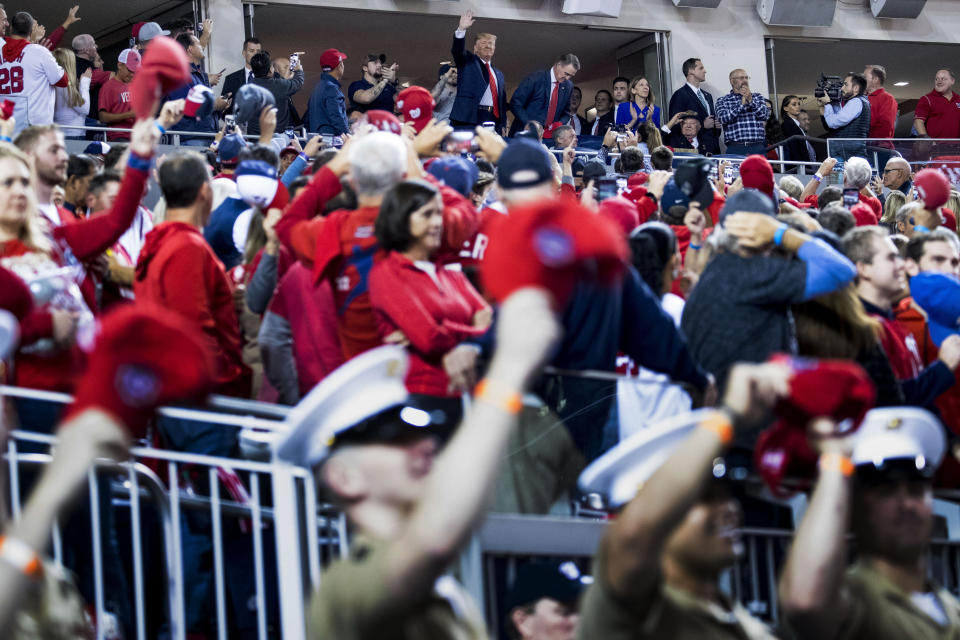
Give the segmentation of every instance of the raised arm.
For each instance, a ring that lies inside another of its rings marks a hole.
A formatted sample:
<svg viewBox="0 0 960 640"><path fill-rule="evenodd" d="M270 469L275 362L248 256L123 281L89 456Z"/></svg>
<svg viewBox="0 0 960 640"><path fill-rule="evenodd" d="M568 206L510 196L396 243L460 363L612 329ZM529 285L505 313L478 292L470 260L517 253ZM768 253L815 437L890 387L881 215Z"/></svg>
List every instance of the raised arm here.
<svg viewBox="0 0 960 640"><path fill-rule="evenodd" d="M852 615L850 596L843 587L843 574L847 565L846 552L847 547L846 532L850 516L853 489L849 445L834 438L821 438L820 473L809 505L793 540L779 584L779 597L788 621L800 638L814 638L829 640L837 637ZM827 433L832 432L832 422L824 419L812 427Z"/></svg>
<svg viewBox="0 0 960 640"><path fill-rule="evenodd" d="M105 215L87 219L58 227L54 231L55 238L66 243L81 262L101 253L115 243L119 238L131 225L144 192L152 158L160 136L159 130L153 119L137 121L131 133L130 156L118 195L113 205Z"/></svg>
<svg viewBox="0 0 960 640"><path fill-rule="evenodd" d="M386 581L394 596L413 602L419 601L460 551L475 525L479 522L493 487L496 472L511 432L516 424L519 398L559 337L560 328L550 306L550 296L540 289L526 288L514 293L501 305L497 335L498 347L487 374L485 389L477 393L475 401L449 443L436 461L428 478L424 497L418 504L402 534L389 546Z"/></svg>
<svg viewBox="0 0 960 640"><path fill-rule="evenodd" d="M776 398L787 393L790 370L779 364L749 365L739 364L730 371L723 410L700 413L699 426L655 472L637 495L611 524L601 542L601 554L606 558L605 575L598 576L613 593L634 603L647 601L659 582L661 557L669 537L695 503L709 478L713 461L724 452L733 438L733 424L770 406Z"/></svg>

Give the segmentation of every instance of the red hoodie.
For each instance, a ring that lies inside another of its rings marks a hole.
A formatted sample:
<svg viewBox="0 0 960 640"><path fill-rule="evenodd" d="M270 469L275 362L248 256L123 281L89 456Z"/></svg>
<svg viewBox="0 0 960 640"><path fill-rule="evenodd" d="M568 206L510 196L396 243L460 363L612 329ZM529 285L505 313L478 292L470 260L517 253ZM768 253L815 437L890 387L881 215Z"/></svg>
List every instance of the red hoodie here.
<svg viewBox="0 0 960 640"><path fill-rule="evenodd" d="M184 222L171 221L160 224L145 236L144 246L140 253L134 280L134 289L137 304L151 302L176 311L200 327L204 335L207 347L217 362L216 382L219 392L238 397L249 397L251 390L251 371L242 361L242 341L231 288L223 267L197 228Z"/></svg>
<svg viewBox="0 0 960 640"><path fill-rule="evenodd" d="M98 255L114 244L130 225L136 212L147 178L147 172L128 167L113 205L102 217L77 221L56 227L52 230L53 250L50 254L40 253L16 240L0 244L0 265L23 277L52 268L84 262ZM21 338L21 348L17 353L14 381L19 386L49 390L70 392L83 365L83 354L77 346L53 351L31 349L32 343L43 338L52 338L53 332L52 316L48 308L35 309L29 322L30 332ZM84 300L92 312L96 313L96 302L91 279L85 276L80 285ZM38 263L51 263L38 269Z"/></svg>

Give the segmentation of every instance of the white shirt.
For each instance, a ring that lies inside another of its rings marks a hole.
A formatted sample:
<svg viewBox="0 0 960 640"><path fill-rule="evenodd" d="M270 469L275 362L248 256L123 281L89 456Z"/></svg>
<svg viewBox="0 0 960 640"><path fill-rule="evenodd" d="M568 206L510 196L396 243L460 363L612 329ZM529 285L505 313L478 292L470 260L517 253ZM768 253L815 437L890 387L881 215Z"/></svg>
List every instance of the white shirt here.
<svg viewBox="0 0 960 640"><path fill-rule="evenodd" d="M55 87L55 94L56 98L55 105L54 122L62 127L62 133L68 137L84 136L84 129L68 128L72 126L83 126L90 109L90 93L91 77L81 77L79 81L79 88L84 102L79 106L69 106L69 87Z"/></svg>
<svg viewBox="0 0 960 640"><path fill-rule="evenodd" d="M40 45L27 43L17 60L0 60L0 94L15 103L14 115L16 119L16 127L14 136L28 126L54 123L55 99L54 85L65 75L63 69L57 64L50 51Z"/></svg>
<svg viewBox="0 0 960 640"><path fill-rule="evenodd" d="M50 225L51 229L61 226L61 220L56 206L52 203L38 203L37 206L41 213Z"/></svg>
<svg viewBox="0 0 960 640"><path fill-rule="evenodd" d="M920 610L926 614L933 620L943 627L949 625L949 620L945 612L941 603L935 593L929 592L924 593L918 592L913 592L910 596L911 602Z"/></svg>

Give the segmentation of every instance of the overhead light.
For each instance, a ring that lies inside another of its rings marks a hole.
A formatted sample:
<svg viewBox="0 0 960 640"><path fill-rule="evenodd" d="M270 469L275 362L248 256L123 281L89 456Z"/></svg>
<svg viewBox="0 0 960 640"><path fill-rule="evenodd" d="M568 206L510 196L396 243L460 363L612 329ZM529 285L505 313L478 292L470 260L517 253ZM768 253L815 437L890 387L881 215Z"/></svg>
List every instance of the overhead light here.
<svg viewBox="0 0 960 640"><path fill-rule="evenodd" d="M900 87L909 85L909 82L905 81L900 81L902 82L897 82L892 86L895 86Z"/></svg>

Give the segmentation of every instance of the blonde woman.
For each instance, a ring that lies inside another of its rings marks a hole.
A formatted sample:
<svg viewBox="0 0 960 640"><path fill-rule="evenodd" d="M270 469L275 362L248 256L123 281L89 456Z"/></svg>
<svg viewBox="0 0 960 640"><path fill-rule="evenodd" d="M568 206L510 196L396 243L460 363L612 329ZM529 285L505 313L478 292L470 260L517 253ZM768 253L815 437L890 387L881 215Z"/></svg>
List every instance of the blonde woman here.
<svg viewBox="0 0 960 640"><path fill-rule="evenodd" d="M45 282L40 290L47 301L38 304L31 327L22 329L23 336L15 362L14 385L57 391L70 391L80 371L82 357L76 343L78 324L97 308L95 284L82 265L114 244L131 224L148 179L148 171L159 137L159 131L152 119L137 122L132 134L130 158L117 196L112 207L101 216L51 228L45 221L37 206L33 183L36 178L24 153L12 144L0 142L0 265L25 281ZM29 146L32 142L22 138L42 136L56 130L55 124L28 128L18 138L18 142ZM12 119L0 122L0 134L7 135L14 127Z"/></svg>
<svg viewBox="0 0 960 640"><path fill-rule="evenodd" d="M630 85L631 101L619 104L616 111L616 124L626 125L629 130L636 132L643 123L653 122L658 129L661 125L660 108L655 105L655 97L649 82L646 78L641 76L633 79Z"/></svg>
<svg viewBox="0 0 960 640"><path fill-rule="evenodd" d="M84 130L70 127L83 126L90 109L90 90L92 74L92 68L88 68L79 79L77 78L75 53L71 50L63 48L58 48L53 51L53 55L58 64L63 68L68 79L68 87L56 87L56 96L54 122L61 127L64 136L68 139L84 139Z"/></svg>
<svg viewBox="0 0 960 640"><path fill-rule="evenodd" d="M896 213L900 208L906 204L906 198L904 194L897 190L892 190L886 197L883 209L883 214L879 222L882 225L888 226L890 229L894 229L896 225Z"/></svg>

